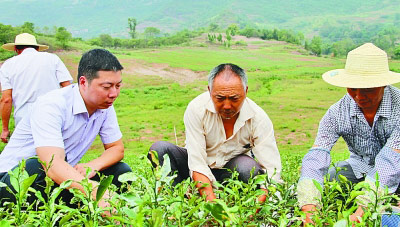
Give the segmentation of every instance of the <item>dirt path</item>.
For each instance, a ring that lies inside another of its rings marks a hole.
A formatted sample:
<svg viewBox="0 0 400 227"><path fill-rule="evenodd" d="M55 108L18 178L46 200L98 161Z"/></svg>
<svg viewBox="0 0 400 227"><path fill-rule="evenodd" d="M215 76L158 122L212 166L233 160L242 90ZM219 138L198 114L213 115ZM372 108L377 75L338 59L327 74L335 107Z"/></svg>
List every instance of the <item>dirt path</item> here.
<svg viewBox="0 0 400 227"><path fill-rule="evenodd" d="M165 63L147 63L139 60L131 59L122 59L121 62L124 67L124 74L132 75L149 76L158 76L165 79L169 79L177 82L181 84L185 84L193 82L197 80L206 80L208 72L204 71L200 72L193 71L188 69L171 67Z"/></svg>

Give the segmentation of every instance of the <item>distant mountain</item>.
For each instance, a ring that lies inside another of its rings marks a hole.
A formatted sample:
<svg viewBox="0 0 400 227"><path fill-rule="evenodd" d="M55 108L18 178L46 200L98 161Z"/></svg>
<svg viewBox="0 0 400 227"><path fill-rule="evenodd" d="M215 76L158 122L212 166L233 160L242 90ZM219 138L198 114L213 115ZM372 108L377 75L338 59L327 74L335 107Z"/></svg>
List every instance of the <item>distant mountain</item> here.
<svg viewBox="0 0 400 227"><path fill-rule="evenodd" d="M118 37L128 37L128 18L132 17L138 20L137 30L143 31L145 27L151 26L159 28L163 32L172 32L186 28L191 29L202 27L206 27L212 22L224 27L232 23L236 23L243 27L247 25L256 26L263 28L291 29L309 34L319 32L320 28L327 24L365 23L370 24L400 24L400 0L192 0L73 0L69 1L61 0L0 0L0 23L15 25L20 25L27 21L31 22L40 27L64 26L76 37L90 38L105 33Z"/></svg>

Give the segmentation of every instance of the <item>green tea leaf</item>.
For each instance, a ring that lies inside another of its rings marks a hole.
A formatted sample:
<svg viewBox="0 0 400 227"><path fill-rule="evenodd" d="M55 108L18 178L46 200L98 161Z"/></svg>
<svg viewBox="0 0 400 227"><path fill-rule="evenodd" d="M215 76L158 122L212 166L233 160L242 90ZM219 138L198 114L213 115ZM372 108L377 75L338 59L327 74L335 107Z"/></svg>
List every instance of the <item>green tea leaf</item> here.
<svg viewBox="0 0 400 227"><path fill-rule="evenodd" d="M114 176L112 175L110 175L105 178L106 179L101 180L101 181L97 190L96 197L96 202L100 201L100 200L103 196L105 192L112 182Z"/></svg>

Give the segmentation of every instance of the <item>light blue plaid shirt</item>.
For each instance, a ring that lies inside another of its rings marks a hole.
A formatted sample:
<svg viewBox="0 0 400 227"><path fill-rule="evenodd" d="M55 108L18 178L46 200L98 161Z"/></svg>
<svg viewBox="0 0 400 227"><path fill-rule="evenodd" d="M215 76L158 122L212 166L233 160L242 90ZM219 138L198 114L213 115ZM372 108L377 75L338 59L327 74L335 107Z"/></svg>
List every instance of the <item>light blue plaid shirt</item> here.
<svg viewBox="0 0 400 227"><path fill-rule="evenodd" d="M350 152L350 157L347 161L351 166L357 179L366 176L374 179L375 173L378 172L380 180L381 186L388 186L390 192L394 192L397 188L400 182L400 154L392 149L400 149L400 90L391 86L387 86L384 91L384 96L376 114L374 120L372 127L367 122L361 110L348 93L340 100L330 107L320 123L317 137L313 146L303 159L301 177L299 182L314 179L323 185L323 176L326 174L331 163L330 152L332 148L340 136L345 140Z"/></svg>

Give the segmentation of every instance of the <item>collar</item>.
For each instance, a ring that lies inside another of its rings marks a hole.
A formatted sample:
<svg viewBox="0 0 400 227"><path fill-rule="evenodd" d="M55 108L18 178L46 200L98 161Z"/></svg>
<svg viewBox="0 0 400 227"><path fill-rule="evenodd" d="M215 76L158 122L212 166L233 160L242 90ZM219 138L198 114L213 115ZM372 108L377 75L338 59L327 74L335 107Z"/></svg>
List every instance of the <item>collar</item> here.
<svg viewBox="0 0 400 227"><path fill-rule="evenodd" d="M386 117L384 118L389 118L391 115L392 109L391 92L390 86L386 86L384 90L384 94L376 115L379 116Z"/></svg>
<svg viewBox="0 0 400 227"><path fill-rule="evenodd" d="M72 106L73 114L75 115L85 113L89 118L89 115L85 104L83 98L80 93L79 86L78 84L73 84L72 92L73 94L73 108ZM92 114L91 118L97 118L98 115L103 113L106 110L98 109Z"/></svg>
<svg viewBox="0 0 400 227"><path fill-rule="evenodd" d="M23 50L21 54L32 53L39 52L33 48L27 48Z"/></svg>
<svg viewBox="0 0 400 227"><path fill-rule="evenodd" d="M391 107L391 95L390 86L386 86L384 90L384 94L381 102L379 107L378 108L375 118L376 119L381 116L382 117L388 118L390 117L392 108ZM359 116L363 115L363 114L361 110L351 96L347 93L347 95L350 99L350 116L353 117L359 115Z"/></svg>

